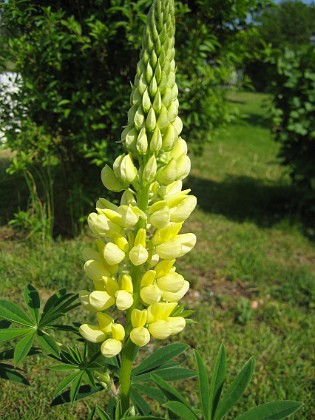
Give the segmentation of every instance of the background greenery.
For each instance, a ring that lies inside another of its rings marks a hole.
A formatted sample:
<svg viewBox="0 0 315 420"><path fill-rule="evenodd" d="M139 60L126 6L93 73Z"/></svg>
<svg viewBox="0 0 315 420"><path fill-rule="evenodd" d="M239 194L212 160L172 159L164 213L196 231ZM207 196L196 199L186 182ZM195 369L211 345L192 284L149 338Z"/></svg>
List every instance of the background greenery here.
<svg viewBox="0 0 315 420"><path fill-rule="evenodd" d="M314 346L315 268L315 253L311 230L298 215L299 192L291 186L289 177L276 159L279 145L272 141L269 130L271 123L267 110L268 96L251 93L237 93L229 99L239 107L246 118L243 123L235 124L217 135L214 142L206 146L204 157L193 157L193 171L186 183L198 197L198 206L186 229L195 232L199 238L195 250L182 262L179 258L180 269L193 286L186 299L187 305L195 310L194 319L196 323L186 328L181 339L200 351L207 364L210 374L216 353L221 342L226 345L230 378L252 354L257 360L255 376L243 402L237 406L237 413L254 404L279 399L295 399L303 402L305 407L293 418L308 419L315 417L315 409L312 394L314 390ZM23 287L28 281L40 289L43 301L53 291L63 286L75 292L86 286L87 279L83 276L81 249L93 239L88 235L82 235L76 239L47 242L26 241L4 224L0 229L2 254L0 260L1 296L21 303ZM40 356L32 356L23 367L32 386L26 387L2 381L0 393L0 416L4 419L21 418L74 419L86 417L88 405L93 406L93 397L75 406L49 408L51 394L63 375L43 370ZM18 195L16 184L3 172L11 157L2 153L1 202L6 201L8 185L15 185L13 197ZM196 397L196 385L193 380L179 384L193 405ZM193 367L193 355L189 353L182 359L189 367ZM86 315L79 311L75 320L82 321ZM150 353L154 350L154 345L146 350ZM105 391L100 398L107 397ZM235 417L236 411L228 418Z"/></svg>

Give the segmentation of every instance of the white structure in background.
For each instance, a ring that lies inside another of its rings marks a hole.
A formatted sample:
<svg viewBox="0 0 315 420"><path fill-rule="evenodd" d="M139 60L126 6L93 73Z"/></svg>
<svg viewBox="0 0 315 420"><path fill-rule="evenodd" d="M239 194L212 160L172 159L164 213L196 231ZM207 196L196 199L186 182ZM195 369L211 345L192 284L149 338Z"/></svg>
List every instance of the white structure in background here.
<svg viewBox="0 0 315 420"><path fill-rule="evenodd" d="M14 93L18 92L18 87L17 82L18 78L18 74L13 72L6 72L4 73L0 73L0 114L1 112L1 103L7 103L10 99L10 93ZM4 133L1 129L5 129L5 127L0 127L0 145L5 145L6 139Z"/></svg>

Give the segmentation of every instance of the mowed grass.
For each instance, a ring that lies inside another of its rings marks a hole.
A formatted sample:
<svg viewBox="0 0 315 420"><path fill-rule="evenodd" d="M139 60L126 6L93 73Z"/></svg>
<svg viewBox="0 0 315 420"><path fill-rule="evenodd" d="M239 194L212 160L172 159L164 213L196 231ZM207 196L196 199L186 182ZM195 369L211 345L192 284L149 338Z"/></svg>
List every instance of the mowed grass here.
<svg viewBox="0 0 315 420"><path fill-rule="evenodd" d="M187 306L195 309L194 320L176 340L180 339L200 351L211 375L215 355L222 341L226 346L228 358L228 373L230 380L251 355L256 359L255 375L245 397L227 418L233 419L247 407L278 399L292 399L301 401L305 404L294 419L315 419L314 399L314 366L315 250L311 228L301 221L298 211L299 194L291 187L288 176L277 160L278 145L271 140L265 96L251 93L240 93L231 98L247 117L245 122L236 124L221 132L206 148L203 157L192 157L193 170L186 184L198 198L198 207L184 229L195 232L198 238L195 250L178 262L178 268L191 283L192 287L186 299ZM44 301L53 290L66 287L73 292L87 287L88 281L83 275L81 253L84 246L92 238L83 235L77 239L44 244L17 239L4 224L1 229L0 284L1 296L19 302L22 298L22 287L29 282L40 289ZM74 419L87 418L87 405L93 406L93 397L76 406L49 408L53 390L62 378L43 368L45 359L39 356L31 356L23 366L32 385L24 387L1 380L0 397L0 417L4 419ZM177 383L178 388L183 389L192 404L196 404L196 381ZM79 310L72 321L84 322L86 315ZM184 361L190 367L194 366L192 352L188 352ZM18 195L18 186L14 185L14 201Z"/></svg>

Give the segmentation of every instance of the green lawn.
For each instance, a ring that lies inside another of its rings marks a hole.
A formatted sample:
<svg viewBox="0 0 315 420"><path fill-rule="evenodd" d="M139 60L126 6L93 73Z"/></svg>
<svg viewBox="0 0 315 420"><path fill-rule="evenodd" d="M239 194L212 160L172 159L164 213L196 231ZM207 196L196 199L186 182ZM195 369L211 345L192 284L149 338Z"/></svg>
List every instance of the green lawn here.
<svg viewBox="0 0 315 420"><path fill-rule="evenodd" d="M246 116L246 122L236 124L218 134L206 148L203 157L193 157L193 170L186 184L198 198L199 206L184 229L197 233L198 242L194 251L178 263L180 269L193 286L186 299L187 305L195 309L194 319L196 323L187 327L181 338L202 353L210 372L215 354L221 342L225 344L229 360L228 371L232 376L252 354L256 359L256 373L244 400L236 406L238 414L246 407L277 399L295 399L303 402L304 406L294 419L315 419L315 410L312 395L314 391L314 366L315 250L311 229L301 222L297 209L298 195L290 186L288 177L276 158L278 147L271 139L264 95L250 93L240 93L231 98ZM2 280L0 287L2 296L17 301L21 299L23 286L29 282L41 290L44 300L51 291L63 287L75 292L86 285L82 267L81 250L91 238L85 236L72 240L43 244L18 239L6 225L4 216L0 230L1 240L0 272ZM61 377L42 369L43 361L40 356L32 356L24 366L32 385L26 388L1 380L0 397L0 417L4 419L75 419L86 418L87 404L92 405L93 400L64 408L49 408L53 390ZM2 195L1 200L8 196L8 191L15 191L11 202L1 201L1 211L19 203L18 186L6 178L3 171L0 181ZM194 405L196 384L191 381L176 386L183 387ZM194 363L192 354L188 352L185 363L190 366ZM236 410L228 418L235 418ZM5 166L4 156L0 170Z"/></svg>

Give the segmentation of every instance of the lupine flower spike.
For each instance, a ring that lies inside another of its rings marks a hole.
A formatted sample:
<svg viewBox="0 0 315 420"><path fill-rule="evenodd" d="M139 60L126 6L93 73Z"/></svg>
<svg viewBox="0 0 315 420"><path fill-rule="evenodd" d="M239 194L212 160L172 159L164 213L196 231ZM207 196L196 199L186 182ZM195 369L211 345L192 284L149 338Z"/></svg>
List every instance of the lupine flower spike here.
<svg viewBox="0 0 315 420"><path fill-rule="evenodd" d="M96 238L94 248L84 250L85 265L84 269L92 284L89 291L84 289L80 294L82 305L89 311L95 313L97 321L94 325L85 324L80 327L80 333L86 340L101 344L101 352L106 357L116 356L129 341L140 347L145 346L152 338L165 339L184 330L185 318L174 315L179 302L188 291L190 285L176 269L176 259L185 255L195 246L196 238L193 233L180 233L183 224L196 206L196 196L189 195L190 189L182 190L182 182L190 172L190 160L187 154L187 144L180 136L182 129L182 122L178 115L178 89L175 81L174 40L175 29L173 0L154 0L147 19L142 48L130 100L131 106L128 115L128 124L123 131L121 139L126 152L116 158L112 168L106 164L101 174L102 182L108 190L122 193L119 207L102 197L96 202L96 211L88 216L89 227ZM114 307L126 314L123 325L114 319Z"/></svg>

